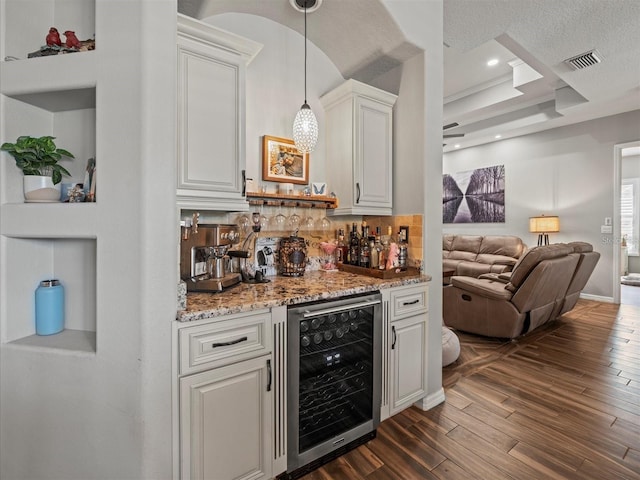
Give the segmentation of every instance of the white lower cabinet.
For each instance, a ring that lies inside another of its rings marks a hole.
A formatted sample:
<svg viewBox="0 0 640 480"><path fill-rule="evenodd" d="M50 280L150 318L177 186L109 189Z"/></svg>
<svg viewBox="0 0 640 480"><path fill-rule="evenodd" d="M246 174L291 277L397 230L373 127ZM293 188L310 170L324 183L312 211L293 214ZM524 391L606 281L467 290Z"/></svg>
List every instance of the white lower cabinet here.
<svg viewBox="0 0 640 480"><path fill-rule="evenodd" d="M274 392L280 388L275 383L275 372L273 368L273 325L269 309L224 316L207 321L177 326L176 343L179 351L177 356L178 440L180 479L185 480L255 480L272 478L274 443Z"/></svg>
<svg viewBox="0 0 640 480"><path fill-rule="evenodd" d="M202 480L247 479L271 479L272 437L272 401L270 371L271 355L261 357L207 371L180 379L180 437L182 464L181 478Z"/></svg>
<svg viewBox="0 0 640 480"><path fill-rule="evenodd" d="M384 330L383 347L386 353L386 359L383 355L383 375L381 419L383 420L407 408L427 394L427 364L428 288L425 283L393 288L383 292L383 326Z"/></svg>

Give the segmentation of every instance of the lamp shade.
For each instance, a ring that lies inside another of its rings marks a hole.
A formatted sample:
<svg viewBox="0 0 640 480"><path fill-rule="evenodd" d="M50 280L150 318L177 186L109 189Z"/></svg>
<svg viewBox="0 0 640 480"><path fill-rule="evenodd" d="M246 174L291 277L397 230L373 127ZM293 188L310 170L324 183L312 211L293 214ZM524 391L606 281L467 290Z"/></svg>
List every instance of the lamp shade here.
<svg viewBox="0 0 640 480"><path fill-rule="evenodd" d="M559 216L546 216L542 215L544 216L530 217L529 222L529 228L530 232L535 233L554 233L559 232Z"/></svg>

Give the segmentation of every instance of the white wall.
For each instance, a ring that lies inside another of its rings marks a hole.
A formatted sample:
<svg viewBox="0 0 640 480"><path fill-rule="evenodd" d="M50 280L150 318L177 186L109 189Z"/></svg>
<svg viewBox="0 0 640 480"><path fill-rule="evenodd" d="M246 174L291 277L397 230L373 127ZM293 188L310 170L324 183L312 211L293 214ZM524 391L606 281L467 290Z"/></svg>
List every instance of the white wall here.
<svg viewBox="0 0 640 480"><path fill-rule="evenodd" d="M204 22L261 43L265 46L247 67L246 159L247 177L262 182L262 135L292 138L292 122L304 99L304 37L288 27L259 16L235 13L228 13L205 18ZM335 66L326 55L309 41L307 49L307 101L319 122L319 137L317 146L310 156L310 182L325 182L325 143L324 112L318 98L345 81ZM314 21L312 14L307 22Z"/></svg>
<svg viewBox="0 0 640 480"><path fill-rule="evenodd" d="M443 161L443 173L453 173L504 163L506 188L505 197L505 224L443 224L443 232L482 234L510 234L519 236L530 246L537 244L537 236L528 232L528 217L542 214L560 216L561 231L557 234L550 234L550 242L588 241L601 253L601 258L590 280L584 289L584 293L609 298L613 297L612 273L613 257L612 236L599 233L606 217L613 217L614 206L614 145L639 139L640 109L622 114L550 130L445 154Z"/></svg>
<svg viewBox="0 0 640 480"><path fill-rule="evenodd" d="M175 46L176 4L174 0L96 1L96 24L98 65L96 98L96 135L87 136L82 158L87 158L94 145L100 177L95 207L96 239L76 240L66 245L80 244L79 250L62 252L64 258L76 261L89 250L95 266L96 351L92 352L4 344L0 345L0 477L8 479L158 479L171 477L171 324L175 320L177 243L175 209ZM31 127L32 116L14 117L2 97L3 118ZM12 25L28 27L31 21L21 0L21 19L12 16ZM43 2L32 2L31 9L38 10ZM84 132L76 131L76 142ZM59 217L74 219L71 213Z"/></svg>

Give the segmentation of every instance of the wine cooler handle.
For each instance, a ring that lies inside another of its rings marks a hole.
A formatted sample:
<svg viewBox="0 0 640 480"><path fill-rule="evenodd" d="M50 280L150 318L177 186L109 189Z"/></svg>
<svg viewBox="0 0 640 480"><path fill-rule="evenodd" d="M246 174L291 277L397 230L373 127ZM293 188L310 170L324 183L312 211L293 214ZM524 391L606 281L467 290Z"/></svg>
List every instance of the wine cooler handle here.
<svg viewBox="0 0 640 480"><path fill-rule="evenodd" d="M272 377L271 360L267 358L266 364L267 362L267 392L271 391Z"/></svg>
<svg viewBox="0 0 640 480"><path fill-rule="evenodd" d="M357 193L356 204L358 204L360 199L360 187L359 182L356 182L356 189Z"/></svg>
<svg viewBox="0 0 640 480"><path fill-rule="evenodd" d="M244 336L239 338L238 339L227 342L223 342L215 343L212 344L212 348L215 348L227 346L238 344L240 343L248 340L248 336Z"/></svg>
<svg viewBox="0 0 640 480"><path fill-rule="evenodd" d="M391 348L394 349L395 349L395 346L397 338L395 326L392 326L392 344Z"/></svg>
<svg viewBox="0 0 640 480"><path fill-rule="evenodd" d="M311 311L307 311L303 313L303 318L307 318L315 316L328 315L328 314L357 309L379 304L382 302L379 300L374 300L351 304L346 304L342 306L328 309Z"/></svg>

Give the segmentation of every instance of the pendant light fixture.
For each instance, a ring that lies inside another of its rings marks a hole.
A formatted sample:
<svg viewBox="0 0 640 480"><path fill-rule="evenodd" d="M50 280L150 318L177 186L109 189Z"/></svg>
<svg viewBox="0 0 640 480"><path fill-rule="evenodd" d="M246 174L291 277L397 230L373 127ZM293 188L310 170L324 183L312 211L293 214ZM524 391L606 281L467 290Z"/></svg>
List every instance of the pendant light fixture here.
<svg viewBox="0 0 640 480"><path fill-rule="evenodd" d="M296 148L302 153L312 152L317 142L318 136L318 122L307 102L307 9L316 5L316 0L293 0L299 6L304 8L304 37L305 41L304 48L304 102L297 114L293 123L293 138Z"/></svg>

